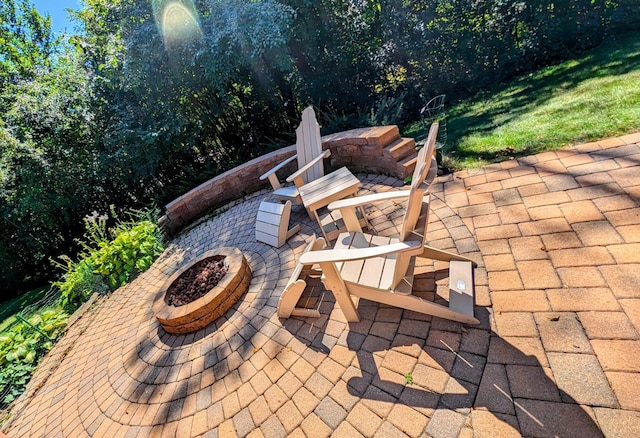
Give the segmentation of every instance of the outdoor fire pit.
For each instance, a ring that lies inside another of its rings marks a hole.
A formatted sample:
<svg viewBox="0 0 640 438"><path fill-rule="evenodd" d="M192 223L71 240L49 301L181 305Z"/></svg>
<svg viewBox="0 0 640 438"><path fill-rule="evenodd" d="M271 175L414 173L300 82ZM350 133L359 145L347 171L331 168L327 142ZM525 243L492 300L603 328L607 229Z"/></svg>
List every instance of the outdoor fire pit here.
<svg viewBox="0 0 640 438"><path fill-rule="evenodd" d="M251 278L251 270L245 257L238 248L230 247L224 247L209 251L182 267L164 283L159 294L154 303L153 310L157 319L167 333L180 334L192 332L203 328L221 316L235 304L248 288ZM208 288L208 285L213 285L210 290L202 292L202 287Z"/></svg>

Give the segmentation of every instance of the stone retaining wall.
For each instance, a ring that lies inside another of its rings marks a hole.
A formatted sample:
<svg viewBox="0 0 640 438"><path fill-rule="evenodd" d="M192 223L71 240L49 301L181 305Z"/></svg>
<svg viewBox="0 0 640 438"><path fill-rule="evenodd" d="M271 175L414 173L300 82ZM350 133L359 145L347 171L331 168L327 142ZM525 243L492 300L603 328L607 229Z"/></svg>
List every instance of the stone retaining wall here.
<svg viewBox="0 0 640 438"><path fill-rule="evenodd" d="M258 179L262 174L293 155L297 149L292 145L259 157L232 169L209 180L179 197L165 206L165 214L160 220L160 224L168 233L173 233L202 215L210 209L222 206L234 200L259 190L267 186L269 182ZM281 170L282 174L295 172L295 162Z"/></svg>
<svg viewBox="0 0 640 438"><path fill-rule="evenodd" d="M159 222L170 233L174 233L211 209L222 206L234 200L269 186L268 182L258 179L261 175L294 154L296 150L295 145L291 145L252 160L213 178L186 193L165 206L165 214ZM356 171L361 170L376 173L387 174L402 178L406 177L405 172L385 151L386 147L396 139L400 138L398 126L386 126L355 129L325 136L322 137L323 149L331 149L331 164L325 167L326 173L345 165ZM296 166L295 162L279 171L278 175L283 178L295 171Z"/></svg>
<svg viewBox="0 0 640 438"><path fill-rule="evenodd" d="M385 152L385 148L401 137L397 125L354 129L321 137L324 149L330 148L332 152L332 167L337 168L346 166L353 170L392 175L402 179L406 177L398 167L398 162Z"/></svg>

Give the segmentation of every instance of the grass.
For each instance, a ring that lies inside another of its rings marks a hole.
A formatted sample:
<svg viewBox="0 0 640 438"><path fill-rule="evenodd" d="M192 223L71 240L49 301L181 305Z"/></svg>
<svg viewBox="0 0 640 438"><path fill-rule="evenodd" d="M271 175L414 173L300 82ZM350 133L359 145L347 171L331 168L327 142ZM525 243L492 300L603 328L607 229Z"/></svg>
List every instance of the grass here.
<svg viewBox="0 0 640 438"><path fill-rule="evenodd" d="M617 41L611 41L582 57L559 64L522 77L449 108L447 123L448 138L443 153L447 160L447 166L453 168L475 167L507 159L637 131L640 127L640 33L635 33ZM418 124L409 126L408 132L418 130Z"/></svg>
<svg viewBox="0 0 640 438"><path fill-rule="evenodd" d="M28 306L35 303L43 298L48 289L49 288L40 288L22 294L17 297L1 303L0 306L0 332L12 324L15 320L15 314L16 314Z"/></svg>

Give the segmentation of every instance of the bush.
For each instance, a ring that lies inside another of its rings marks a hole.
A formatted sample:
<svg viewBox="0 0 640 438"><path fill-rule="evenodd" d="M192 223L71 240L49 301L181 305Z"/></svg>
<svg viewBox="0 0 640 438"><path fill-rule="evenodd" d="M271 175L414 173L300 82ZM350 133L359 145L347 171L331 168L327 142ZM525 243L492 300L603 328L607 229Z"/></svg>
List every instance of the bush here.
<svg viewBox="0 0 640 438"><path fill-rule="evenodd" d="M148 221L142 221L129 228L124 228L120 230L112 241L104 245L92 254L91 260L96 268L93 272L98 274L107 281L112 290L124 285L135 273L145 271L164 249L160 239L159 229L155 223Z"/></svg>
<svg viewBox="0 0 640 438"><path fill-rule="evenodd" d="M61 256L64 263L56 262L65 272L61 281L52 284L61 290L59 298L53 297L54 303L25 317L19 313L15 315L18 322L0 334L0 408L4 408L23 392L40 359L49 351L64 331L69 315L88 299L93 292L105 293L124 285L137 273L146 270L163 250L161 231L154 221L156 211L132 211L128 213L130 220L120 221L112 208L111 213L116 225L108 228L109 216L94 213L84 219L85 229L83 239L78 241L83 250L78 261L74 263L69 256Z"/></svg>
<svg viewBox="0 0 640 438"><path fill-rule="evenodd" d="M52 347L55 341L65 330L68 314L56 308L40 310L18 323L10 330L0 334L0 407L4 407L22 393L32 374L35 370L39 361Z"/></svg>
<svg viewBox="0 0 640 438"><path fill-rule="evenodd" d="M135 274L147 270L163 250L161 230L152 219L156 212L151 211L133 211L128 214L133 218L128 221L121 221L111 228L107 228L108 216L95 213L84 219L86 232L83 239L78 242L83 249L78 261L74 262L67 256L62 257L64 264L57 263L65 272L62 281L53 283L61 290L59 305L69 311L75 310L94 292L103 293L117 289L127 283ZM112 215L117 221L117 216L112 207Z"/></svg>
<svg viewBox="0 0 640 438"><path fill-rule="evenodd" d="M353 113L339 113L330 109L320 115L322 123L323 134L328 134L359 127L401 124L405 116L405 101L408 99L406 93L399 93L396 95L380 95L370 106L363 109L359 108Z"/></svg>

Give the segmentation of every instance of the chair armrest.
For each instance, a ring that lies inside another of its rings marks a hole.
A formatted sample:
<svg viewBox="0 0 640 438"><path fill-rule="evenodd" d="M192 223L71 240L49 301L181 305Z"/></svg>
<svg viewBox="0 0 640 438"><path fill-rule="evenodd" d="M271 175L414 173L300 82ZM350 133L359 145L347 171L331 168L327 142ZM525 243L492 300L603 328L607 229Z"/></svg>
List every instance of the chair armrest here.
<svg viewBox="0 0 640 438"><path fill-rule="evenodd" d="M410 193L409 190L394 190L387 192L377 193L344 199L332 202L328 205L328 209L333 210L345 208L352 208L367 204L386 201L389 200L408 198Z"/></svg>
<svg viewBox="0 0 640 438"><path fill-rule="evenodd" d="M266 172L259 177L260 180L263 180L267 178L272 174L276 172L297 158L297 154L294 154L294 155L288 158L282 162Z"/></svg>
<svg viewBox="0 0 640 438"><path fill-rule="evenodd" d="M340 262L364 259L381 256L413 250L422 246L422 242L418 241L411 241L407 242L400 242L387 245L383 245L375 247L351 249L335 249L312 251L305 253L300 256L299 262L305 265L330 262Z"/></svg>
<svg viewBox="0 0 640 438"><path fill-rule="evenodd" d="M300 177L309 169L322 159L329 157L331 154L331 150L326 150L316 157L311 161L304 166L288 177L286 179L287 182L293 182L296 178Z"/></svg>

